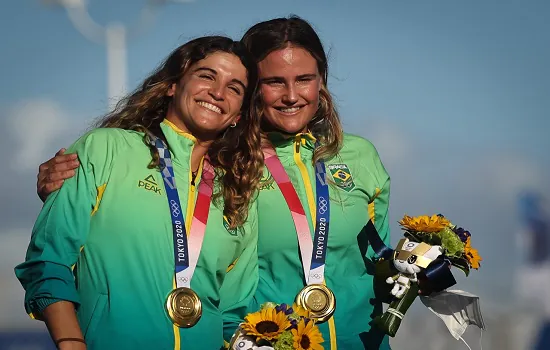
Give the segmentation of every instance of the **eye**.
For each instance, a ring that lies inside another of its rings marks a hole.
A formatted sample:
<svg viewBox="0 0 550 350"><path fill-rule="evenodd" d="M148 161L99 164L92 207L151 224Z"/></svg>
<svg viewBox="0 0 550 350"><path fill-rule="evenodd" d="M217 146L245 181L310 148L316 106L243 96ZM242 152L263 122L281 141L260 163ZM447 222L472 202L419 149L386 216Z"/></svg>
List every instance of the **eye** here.
<svg viewBox="0 0 550 350"><path fill-rule="evenodd" d="M269 79L262 81L262 85L263 84L273 87L279 87L283 85L285 83L281 80L277 79Z"/></svg>
<svg viewBox="0 0 550 350"><path fill-rule="evenodd" d="M298 78L298 83L307 83L312 81L314 79L310 77L304 77L299 79Z"/></svg>
<svg viewBox="0 0 550 350"><path fill-rule="evenodd" d="M236 86L232 86L234 85L230 86L229 85L229 89L233 91L235 93L239 95L242 93L240 88Z"/></svg>
<svg viewBox="0 0 550 350"><path fill-rule="evenodd" d="M199 77L203 79L210 80L214 80L214 79L213 75L209 74L200 74Z"/></svg>

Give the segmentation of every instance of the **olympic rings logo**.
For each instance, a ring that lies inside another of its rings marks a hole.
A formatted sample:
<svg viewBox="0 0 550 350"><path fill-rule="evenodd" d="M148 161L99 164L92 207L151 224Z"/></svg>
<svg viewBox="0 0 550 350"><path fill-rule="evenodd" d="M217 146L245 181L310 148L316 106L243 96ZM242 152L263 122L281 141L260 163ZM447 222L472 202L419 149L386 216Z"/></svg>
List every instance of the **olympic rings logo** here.
<svg viewBox="0 0 550 350"><path fill-rule="evenodd" d="M309 277L312 278L317 279L321 279L323 276L321 274L317 273L310 273Z"/></svg>
<svg viewBox="0 0 550 350"><path fill-rule="evenodd" d="M183 283L187 283L189 281L188 277L181 277L177 279L179 280L179 281Z"/></svg>
<svg viewBox="0 0 550 350"><path fill-rule="evenodd" d="M319 208L318 210L320 214L325 214L328 209L328 201L323 197L319 197Z"/></svg>
<svg viewBox="0 0 550 350"><path fill-rule="evenodd" d="M175 217L179 216L181 212L180 209L179 204L173 200L170 200L170 203L172 214Z"/></svg>

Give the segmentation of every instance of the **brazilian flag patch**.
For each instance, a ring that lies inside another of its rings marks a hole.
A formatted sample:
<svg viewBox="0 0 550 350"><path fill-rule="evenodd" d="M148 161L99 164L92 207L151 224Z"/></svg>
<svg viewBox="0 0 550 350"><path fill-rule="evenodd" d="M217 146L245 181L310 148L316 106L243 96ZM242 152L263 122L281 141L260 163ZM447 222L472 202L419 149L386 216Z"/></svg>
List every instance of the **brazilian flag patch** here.
<svg viewBox="0 0 550 350"><path fill-rule="evenodd" d="M329 170L333 180L337 186L346 191L351 192L355 188L355 184L353 180L353 177L349 168L346 164L329 164L327 166Z"/></svg>

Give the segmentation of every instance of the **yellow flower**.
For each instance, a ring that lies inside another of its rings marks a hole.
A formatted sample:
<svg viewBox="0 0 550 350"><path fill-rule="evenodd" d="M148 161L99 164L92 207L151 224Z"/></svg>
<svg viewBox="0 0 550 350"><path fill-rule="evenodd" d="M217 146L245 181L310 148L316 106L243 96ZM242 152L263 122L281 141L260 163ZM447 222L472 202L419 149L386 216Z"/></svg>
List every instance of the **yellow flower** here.
<svg viewBox="0 0 550 350"><path fill-rule="evenodd" d="M471 247L471 237L468 237L465 245L464 252L468 261L472 268L477 269L480 267L480 262L484 259L479 255L477 250Z"/></svg>
<svg viewBox="0 0 550 350"><path fill-rule="evenodd" d="M302 318L298 324L296 329L291 330L293 336L294 342L294 349L299 350L324 350L323 346L319 344L321 344L324 340L321 333L318 328L313 324L315 323L311 321L306 324Z"/></svg>
<svg viewBox="0 0 550 350"><path fill-rule="evenodd" d="M429 233L433 233L438 232L451 224L446 218L437 215L412 217L405 215L399 223L403 228L409 231L425 232Z"/></svg>
<svg viewBox="0 0 550 350"><path fill-rule="evenodd" d="M292 308L295 314L299 316L300 317L310 318L311 316L309 311L304 308L300 306L295 303L293 303Z"/></svg>
<svg viewBox="0 0 550 350"><path fill-rule="evenodd" d="M245 321L242 326L243 331L250 336L256 336L256 341L262 339L269 340L277 339L280 334L290 327L290 322L284 312L277 312L273 307L267 307L259 311L245 316Z"/></svg>

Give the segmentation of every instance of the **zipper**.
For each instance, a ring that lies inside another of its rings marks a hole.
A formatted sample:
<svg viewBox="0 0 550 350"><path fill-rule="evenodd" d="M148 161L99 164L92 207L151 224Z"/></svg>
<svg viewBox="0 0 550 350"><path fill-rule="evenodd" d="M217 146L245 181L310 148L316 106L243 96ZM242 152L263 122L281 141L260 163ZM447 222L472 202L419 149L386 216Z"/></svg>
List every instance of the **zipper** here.
<svg viewBox="0 0 550 350"><path fill-rule="evenodd" d="M191 158L189 161L189 167L188 178L189 190L187 198L187 206L185 218L185 223L186 231L187 235L189 235L194 212L196 199L196 179L202 175L203 164L203 160L201 160L198 171L197 171L196 175L193 175L191 163ZM177 325L173 325L174 336L175 340L174 345L174 350L181 350L181 342L180 329ZM173 288L176 289L176 283L174 277L173 284ZM194 146L191 147L190 156L193 150Z"/></svg>

